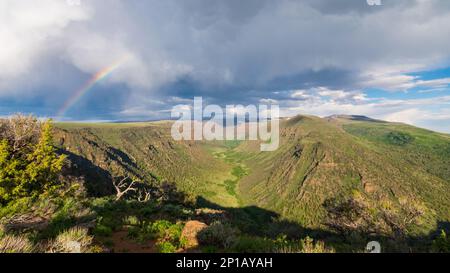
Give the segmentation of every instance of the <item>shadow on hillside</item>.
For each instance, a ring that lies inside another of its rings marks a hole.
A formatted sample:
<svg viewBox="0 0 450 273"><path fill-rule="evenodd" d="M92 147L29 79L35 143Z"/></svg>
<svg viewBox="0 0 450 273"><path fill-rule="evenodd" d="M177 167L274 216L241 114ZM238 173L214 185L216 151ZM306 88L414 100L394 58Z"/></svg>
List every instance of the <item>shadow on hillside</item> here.
<svg viewBox="0 0 450 273"><path fill-rule="evenodd" d="M276 239L278 235L285 235L290 239L300 239L309 236L316 239L320 239L330 243L337 240L338 235L329 231L317 229L311 229L303 227L295 222L283 219L278 213L255 206L251 206L236 208L223 207L207 200L202 197L198 197L196 203L196 207L208 208L225 212L224 220L244 233L259 236Z"/></svg>
<svg viewBox="0 0 450 273"><path fill-rule="evenodd" d="M305 227L296 222L287 220L277 213L257 206L251 206L236 208L224 207L209 201L202 197L197 197L193 205L194 208L210 208L195 218L209 224L215 221L227 222L246 234L276 239L281 233L291 239L300 239L308 236L317 240L324 241L326 245L334 248L339 252L363 252L368 242L373 241L380 242L383 252L430 252L433 240L437 238L443 230L450 233L450 222L436 222L436 229L428 234L421 236L414 236L390 237L383 234L370 233L360 230L356 230L344 227L337 231L331 228L323 229L313 229ZM114 179L108 171L94 164L90 161L67 150L61 150L60 153L68 156L70 164L64 171L64 176L72 176L83 180L88 195L98 197L112 195L114 191L111 181ZM185 204L186 196L183 192L178 191L174 185L169 183L162 183L155 198L169 200L167 203L180 204Z"/></svg>
<svg viewBox="0 0 450 273"><path fill-rule="evenodd" d="M207 200L202 197L198 197L196 203L196 207L208 208L214 210L224 211L226 216L221 219L238 228L243 233L275 239L278 235L285 235L290 239L301 239L308 236L316 240L321 240L328 246L332 247L338 252L364 252L368 243L375 240L381 244L383 252L428 252L433 251L433 241L440 235L442 230L450 233L450 222L438 222L436 229L428 234L421 236L404 236L400 238L396 238L378 234L360 232L350 229L335 232L328 230L306 228L295 222L283 219L278 213L255 206L251 206L239 208L233 208L223 207ZM209 224L215 220L210 220Z"/></svg>
<svg viewBox="0 0 450 273"><path fill-rule="evenodd" d="M63 176L72 176L82 180L89 196L99 197L113 194L113 189L111 181L113 179L110 173L106 170L94 164L89 160L81 156L79 156L69 151L62 149L57 152L60 154L66 155L68 158L69 165L64 168L63 172Z"/></svg>
<svg viewBox="0 0 450 273"><path fill-rule="evenodd" d="M137 164L125 153L119 149L109 146L108 148L112 150L113 152L110 156L119 162L124 162L126 167L127 164L133 168L138 168ZM120 157L120 161L119 159Z"/></svg>

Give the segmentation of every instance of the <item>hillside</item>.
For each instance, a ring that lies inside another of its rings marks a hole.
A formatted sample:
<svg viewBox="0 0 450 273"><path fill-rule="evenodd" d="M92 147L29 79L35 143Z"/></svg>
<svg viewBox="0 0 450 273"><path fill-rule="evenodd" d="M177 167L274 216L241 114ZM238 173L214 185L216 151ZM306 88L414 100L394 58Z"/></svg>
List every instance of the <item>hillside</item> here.
<svg viewBox="0 0 450 273"><path fill-rule="evenodd" d="M172 182L177 184L179 190L196 195L211 197L213 201L225 206L237 206L235 198L225 194L221 196L221 189L226 181L233 178L232 171L232 166L223 161L217 159L203 144L192 142L174 142L170 135L170 123L148 123L138 124L105 124L97 126L93 125L73 124L60 124L55 136L57 141L64 152L69 154L72 162L78 165L78 173L93 177L86 177L90 189L93 189L93 194L100 194L104 193L96 181L106 181L114 177L129 177L148 183Z"/></svg>
<svg viewBox="0 0 450 273"><path fill-rule="evenodd" d="M1 144L0 149L0 252L73 252L70 241L74 240L83 245L82 252L185 252L362 252L369 241L378 240L386 251L447 252L450 245L447 236L450 226L450 136L398 123L390 123L361 116L333 116L322 118L311 116L298 116L280 120L280 148L273 152L261 152L259 141L174 141L170 136L171 122L115 123L59 123L41 122L34 118L21 115L0 121Z"/></svg>
<svg viewBox="0 0 450 273"><path fill-rule="evenodd" d="M273 153L259 153L252 144L243 144L237 150L244 158L252 172L239 183L240 192L245 202L274 210L290 220L296 221L309 228L325 228L329 224L330 216L326 205L353 200L364 206L374 220L388 216L394 218L378 224L380 227L372 231L379 233L392 234L396 228L406 228L401 222L410 222L405 217L410 214L418 214L416 225L409 227L409 232L416 234L427 233L437 228L438 222L448 222L450 217L450 176L448 172L450 155L449 136L428 131L401 124L386 123L372 120L341 117L321 119L314 117L296 117L284 121L282 127L282 143L280 149ZM375 223L366 223L374 227Z"/></svg>
<svg viewBox="0 0 450 273"><path fill-rule="evenodd" d="M345 225L342 219L335 219L329 215L336 207L352 200L364 208L363 218L349 220L360 223L352 229L387 236L401 232L416 236L427 234L439 228L438 224L450 221L450 136L425 130L402 124L389 123L356 116L334 116L323 119L309 116L299 116L281 121L281 147L275 152L260 152L258 142L203 143L199 142L174 142L170 136L170 123L114 124L59 124L56 138L69 153L86 159L102 172L117 176L130 176L150 182L172 181L176 183L179 189L193 198L199 197L222 207L235 207L254 206L280 214L281 218L312 230L333 231L341 232ZM93 181L88 181L93 189L101 179L92 177ZM80 168L92 168L80 162Z"/></svg>

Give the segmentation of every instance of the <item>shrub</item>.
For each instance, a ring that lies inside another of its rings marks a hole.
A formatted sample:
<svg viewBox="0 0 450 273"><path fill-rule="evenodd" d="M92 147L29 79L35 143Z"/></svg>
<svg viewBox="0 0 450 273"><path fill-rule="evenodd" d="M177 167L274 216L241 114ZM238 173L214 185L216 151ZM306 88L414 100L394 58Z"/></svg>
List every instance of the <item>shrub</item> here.
<svg viewBox="0 0 450 273"><path fill-rule="evenodd" d="M132 226L128 228L128 237L134 239L140 239L141 230L140 228L135 226Z"/></svg>
<svg viewBox="0 0 450 273"><path fill-rule="evenodd" d="M386 142L393 145L397 145L402 146L411 143L414 139L414 137L406 133L402 132L392 131L394 132L389 132L385 137Z"/></svg>
<svg viewBox="0 0 450 273"><path fill-rule="evenodd" d="M139 219L135 216L129 216L125 217L123 221L124 225L133 226L139 226L140 224L140 223Z"/></svg>
<svg viewBox="0 0 450 273"><path fill-rule="evenodd" d="M121 228L123 223L122 224L122 219L119 217L114 217L114 215L108 215L105 215L98 218L98 224L105 226L109 228L113 231L115 231Z"/></svg>
<svg viewBox="0 0 450 273"><path fill-rule="evenodd" d="M322 241L318 241L314 242L313 238L307 237L305 239L301 240L301 244L302 250L301 248L301 253L332 253L336 252L334 250L330 248L326 248L324 242Z"/></svg>
<svg viewBox="0 0 450 273"><path fill-rule="evenodd" d="M10 144L12 148L15 153L28 153L31 149L30 144L37 143L41 129L41 124L35 117L31 116L26 116L18 114L8 119L4 119L0 120L0 139L4 139Z"/></svg>
<svg viewBox="0 0 450 273"><path fill-rule="evenodd" d="M105 225L101 224L97 224L93 232L96 236L107 237L111 236L113 232L113 230L109 227Z"/></svg>
<svg viewBox="0 0 450 273"><path fill-rule="evenodd" d="M64 232L58 235L56 239L51 243L49 252L58 253L83 253L90 252L90 248L92 243L93 238L88 235L88 230L84 228L75 227Z"/></svg>
<svg viewBox="0 0 450 273"><path fill-rule="evenodd" d="M433 251L441 253L450 253L450 238L449 238L444 230L442 230L440 235L433 241Z"/></svg>
<svg viewBox="0 0 450 273"><path fill-rule="evenodd" d="M158 220L148 224L144 226L139 236L142 240L153 239L157 239L160 241L166 241L170 242L179 247L182 247L183 243L183 240L181 240L181 235L183 227L183 224L181 223L172 224L172 223L166 220Z"/></svg>
<svg viewBox="0 0 450 273"><path fill-rule="evenodd" d="M65 160L65 156L58 156L53 146L52 129L51 123L48 121L38 126L36 120L23 120L20 117L16 118L21 121L5 130L13 130L9 134L4 132L2 133L8 135L0 141L0 203L6 204L19 198L28 197L34 197L46 192L50 192L56 189L59 185L58 180L58 176L63 166ZM40 135L35 144L34 137L30 134L35 130L26 128L40 127ZM22 137L30 140L30 142L23 142Z"/></svg>
<svg viewBox="0 0 450 273"><path fill-rule="evenodd" d="M251 236L243 235L245 236L241 236L237 239L235 244L233 248L234 251L240 253L267 253L271 252L274 248L275 244L272 240L265 238Z"/></svg>
<svg viewBox="0 0 450 273"><path fill-rule="evenodd" d="M181 240L181 236L183 228L183 225L180 223L179 223L171 225L166 231L165 234L165 239L168 240L175 242L177 242L182 245L183 244L183 240Z"/></svg>
<svg viewBox="0 0 450 273"><path fill-rule="evenodd" d="M287 235L281 234L275 239L264 238L252 236L248 236L244 235L239 237L233 249L237 252L244 253L269 253L273 252L282 253L323 253L334 252L334 249L326 248L323 242L319 241L315 243L311 238L307 237L304 239L299 241L295 240L288 240Z"/></svg>
<svg viewBox="0 0 450 273"><path fill-rule="evenodd" d="M163 235L166 229L167 230L172 224L172 223L166 220L158 220L150 224L149 228L152 233L156 234Z"/></svg>
<svg viewBox="0 0 450 273"><path fill-rule="evenodd" d="M201 252L204 253L218 253L219 251L219 249L217 247L213 246L205 246L201 248Z"/></svg>
<svg viewBox="0 0 450 273"><path fill-rule="evenodd" d="M0 240L0 253L30 253L34 251L34 248L32 244L28 239L27 237L23 236L4 235Z"/></svg>
<svg viewBox="0 0 450 273"><path fill-rule="evenodd" d="M223 224L220 222L214 222L207 228L201 231L198 236L199 243L206 245L210 245L225 249L229 249L234 246L237 241L238 230L228 225Z"/></svg>
<svg viewBox="0 0 450 273"><path fill-rule="evenodd" d="M324 243L325 242L319 241L314 242L313 238L307 237L306 238L296 243L290 243L284 244L278 247L275 251L277 253L333 253L336 251L335 250L331 248L327 248Z"/></svg>
<svg viewBox="0 0 450 273"><path fill-rule="evenodd" d="M18 199L13 202L11 202L5 206L1 207L0 205L0 219L5 217L9 217L18 214L25 213L30 208L32 199L28 198L21 198L19 199Z"/></svg>
<svg viewBox="0 0 450 273"><path fill-rule="evenodd" d="M156 248L159 253L174 253L177 251L177 247L172 244L171 242L167 241L161 241L156 244Z"/></svg>
<svg viewBox="0 0 450 273"><path fill-rule="evenodd" d="M155 213L157 210L154 204L150 202L143 207L139 210L140 215L144 217L150 217L155 214Z"/></svg>
<svg viewBox="0 0 450 273"><path fill-rule="evenodd" d="M65 213L57 213L51 220L47 228L40 233L38 237L40 239L45 239L54 238L63 231L68 229L76 224L76 222L75 218Z"/></svg>

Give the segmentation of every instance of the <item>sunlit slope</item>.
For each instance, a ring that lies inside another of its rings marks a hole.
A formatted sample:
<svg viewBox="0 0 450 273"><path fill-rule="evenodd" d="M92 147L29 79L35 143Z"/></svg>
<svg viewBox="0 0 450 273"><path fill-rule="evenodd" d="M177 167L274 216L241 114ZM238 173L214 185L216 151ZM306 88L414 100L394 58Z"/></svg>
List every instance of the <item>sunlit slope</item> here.
<svg viewBox="0 0 450 273"><path fill-rule="evenodd" d="M326 220L325 201L332 199L337 200L356 197L366 204L375 212L380 209L389 209L394 213L403 214L402 208L408 205L414 206L423 212L417 230L428 230L433 228L437 221L448 221L450 217L450 177L448 172L450 153L450 140L448 136L408 126L374 121L357 121L345 118L322 119L317 117L299 116L282 122L280 149L271 153L259 152L257 143L244 143L237 150L251 170L249 175L243 178L239 186L239 192L244 202L279 212L286 218L300 222L305 226L322 228ZM407 138L406 133L412 135Z"/></svg>
<svg viewBox="0 0 450 273"><path fill-rule="evenodd" d="M361 140L376 148L387 152L387 156L394 158L401 158L418 167L445 180L450 181L450 136L403 124L385 123L343 122L342 127L346 132L358 137Z"/></svg>
<svg viewBox="0 0 450 273"><path fill-rule="evenodd" d="M421 212L414 231L425 232L435 229L438 221L446 222L450 221L450 136L400 124L383 122L361 117L336 116L324 119L310 116L298 116L281 122L281 141L279 149L273 152L260 152L259 143L247 141L241 142L177 142L170 137L170 122L119 124L58 124L56 141L71 155L81 174L87 176L91 190L100 194L113 192L110 181L114 177L128 176L145 181L158 183L167 181L176 183L179 189L194 197L202 197L208 201L226 207L233 207L254 205L277 213L306 227L318 229L327 229L327 202L354 199L368 208L368 212L376 219L380 211L399 216L407 215L413 209Z"/></svg>
<svg viewBox="0 0 450 273"><path fill-rule="evenodd" d="M226 181L234 178L232 172L234 167L222 160L216 158L211 149L214 148L195 142L178 142L173 140L170 135L170 122L153 122L151 123L133 123L115 124L111 123L101 124L57 124L58 129L56 138L60 145L69 153L87 160L79 163L83 165L81 171L90 175L90 185L97 191L101 192L107 186L109 177L103 178L97 173L104 171L112 176L123 177L129 176L135 179L150 182L174 182L180 190L194 197L201 196L212 202L225 206L237 206L238 202L236 197L228 194L226 190ZM94 166L89 166L90 162Z"/></svg>

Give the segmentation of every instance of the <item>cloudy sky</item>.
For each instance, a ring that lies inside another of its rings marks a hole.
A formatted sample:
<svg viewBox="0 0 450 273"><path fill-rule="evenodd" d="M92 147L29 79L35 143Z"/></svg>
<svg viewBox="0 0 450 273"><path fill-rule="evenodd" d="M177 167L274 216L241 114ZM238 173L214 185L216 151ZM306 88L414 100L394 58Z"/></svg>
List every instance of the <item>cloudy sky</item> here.
<svg viewBox="0 0 450 273"><path fill-rule="evenodd" d="M382 0L382 6L369 6L365 0L220 0L38 0L0 0L0 116L18 112L33 113L39 116L73 120L142 120L167 118L173 105L190 102L194 96L202 96L208 103L225 104L279 103L285 116L303 113L325 116L333 114L357 114L393 121L398 121L450 133L450 0ZM89 80L104 71L109 73L89 89ZM76 96L84 88L83 96Z"/></svg>

